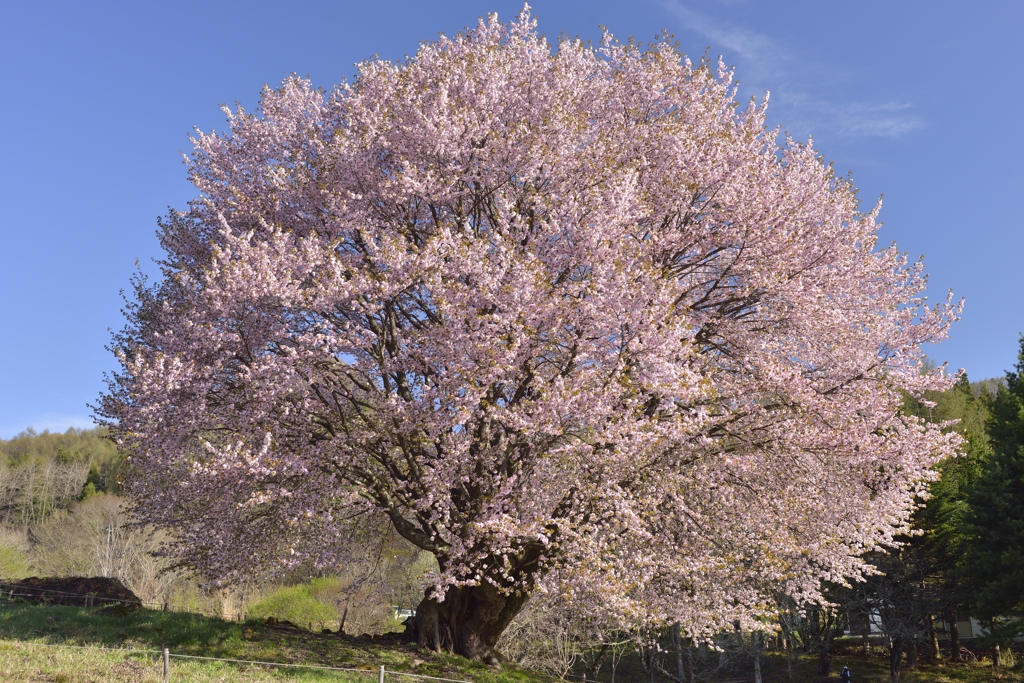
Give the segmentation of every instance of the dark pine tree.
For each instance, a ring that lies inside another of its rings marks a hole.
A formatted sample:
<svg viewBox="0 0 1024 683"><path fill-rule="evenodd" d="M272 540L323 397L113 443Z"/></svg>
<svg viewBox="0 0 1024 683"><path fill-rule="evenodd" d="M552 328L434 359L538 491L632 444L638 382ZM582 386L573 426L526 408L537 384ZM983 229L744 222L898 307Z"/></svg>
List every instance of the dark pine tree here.
<svg viewBox="0 0 1024 683"><path fill-rule="evenodd" d="M990 415L987 426L992 452L983 464L981 472L968 494L969 511L965 517L966 544L963 571L965 583L971 586L973 612L981 619L988 620L994 617L1024 617L1024 376L1024 335L1015 371L1006 373L1006 382L990 400Z"/></svg>

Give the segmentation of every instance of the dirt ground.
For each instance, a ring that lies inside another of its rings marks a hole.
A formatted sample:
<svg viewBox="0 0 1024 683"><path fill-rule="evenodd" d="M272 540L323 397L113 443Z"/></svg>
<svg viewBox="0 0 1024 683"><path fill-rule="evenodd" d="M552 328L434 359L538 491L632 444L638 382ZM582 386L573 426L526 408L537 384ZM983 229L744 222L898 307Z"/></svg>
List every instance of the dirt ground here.
<svg viewBox="0 0 1024 683"><path fill-rule="evenodd" d="M21 599L29 602L79 606L93 606L116 605L122 608L136 609L142 605L138 597L117 579L102 577L79 577L47 578L31 577L18 581L0 583L0 591L5 599Z"/></svg>

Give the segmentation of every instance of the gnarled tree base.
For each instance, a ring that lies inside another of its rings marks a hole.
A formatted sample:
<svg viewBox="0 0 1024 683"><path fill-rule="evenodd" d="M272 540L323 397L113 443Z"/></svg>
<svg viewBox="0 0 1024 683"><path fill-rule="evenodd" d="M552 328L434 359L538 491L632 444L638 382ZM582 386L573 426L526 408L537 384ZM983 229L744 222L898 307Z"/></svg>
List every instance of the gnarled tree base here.
<svg viewBox="0 0 1024 683"><path fill-rule="evenodd" d="M489 583L478 586L449 588L443 603L426 596L417 608L415 617L407 622L407 635L421 646L436 651L446 651L493 665L498 663L494 649L502 633L525 605L528 596L505 596Z"/></svg>

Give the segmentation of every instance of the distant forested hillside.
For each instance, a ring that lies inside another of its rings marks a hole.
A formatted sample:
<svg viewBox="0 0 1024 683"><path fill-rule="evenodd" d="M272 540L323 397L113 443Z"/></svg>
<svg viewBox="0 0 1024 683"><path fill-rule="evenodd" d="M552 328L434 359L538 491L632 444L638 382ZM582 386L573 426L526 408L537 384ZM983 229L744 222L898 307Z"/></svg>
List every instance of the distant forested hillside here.
<svg viewBox="0 0 1024 683"><path fill-rule="evenodd" d="M96 492L116 493L118 489L117 479L122 460L113 443L106 439L104 428L88 430L70 429L63 433L36 432L30 429L9 440L0 440L0 525L23 526L40 523L57 509L68 507L76 501Z"/></svg>
<svg viewBox="0 0 1024 683"><path fill-rule="evenodd" d="M1002 377L998 378L991 378L969 383L975 397L980 397L984 393L991 395L995 395L999 386L1005 385L1005 378Z"/></svg>
<svg viewBox="0 0 1024 683"><path fill-rule="evenodd" d="M252 608L252 614L285 618L304 623L323 621L353 633L379 633L398 627L392 607L410 608L423 596L423 573L436 567L431 556L418 551L387 527L386 520L376 519L353 523L352 532L360 537L360 546L343 566L327 571L310 566L297 567L272 576L253 576L248 583L224 592L204 586L203 578L170 568L173 561L159 555L160 544L170 539L162 530L134 525L119 492L124 460L102 429L72 430L62 433L26 431L9 440L0 440L0 581L32 576L115 576L145 602L170 605L172 609L235 614Z"/></svg>

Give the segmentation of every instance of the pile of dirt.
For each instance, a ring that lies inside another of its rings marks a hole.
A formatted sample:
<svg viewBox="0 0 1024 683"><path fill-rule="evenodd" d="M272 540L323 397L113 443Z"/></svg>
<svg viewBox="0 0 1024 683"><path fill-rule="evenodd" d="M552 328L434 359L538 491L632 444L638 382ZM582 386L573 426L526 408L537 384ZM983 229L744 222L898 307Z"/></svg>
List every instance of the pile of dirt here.
<svg viewBox="0 0 1024 683"><path fill-rule="evenodd" d="M138 597L117 579L102 577L32 577L22 580L0 584L0 591L5 599L20 599L32 602L52 604L101 607L118 605L124 608L136 609L142 605Z"/></svg>

